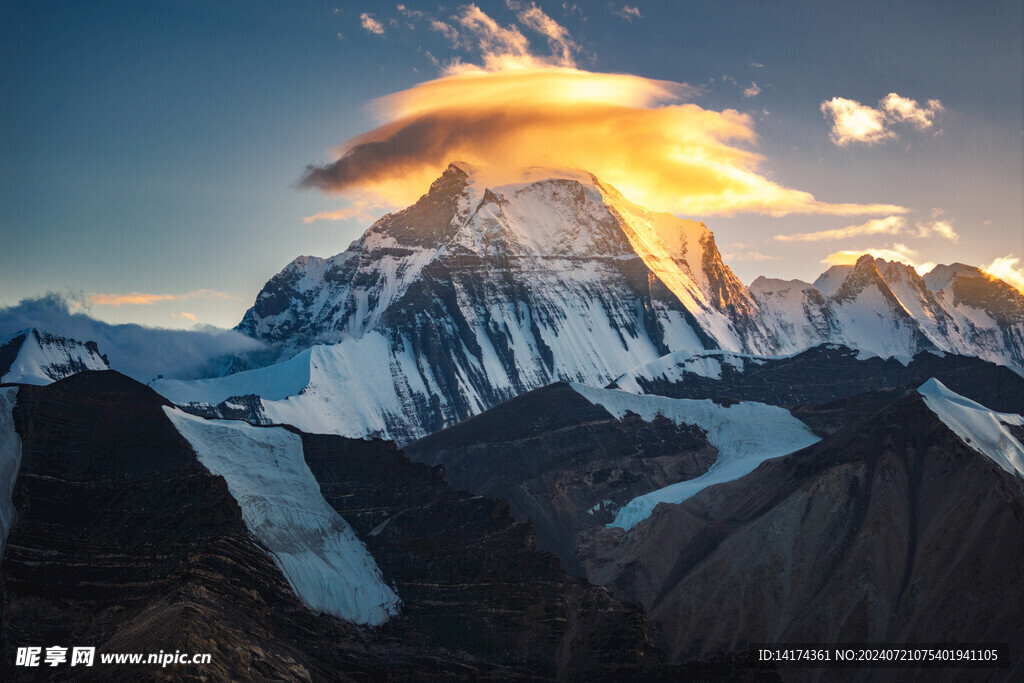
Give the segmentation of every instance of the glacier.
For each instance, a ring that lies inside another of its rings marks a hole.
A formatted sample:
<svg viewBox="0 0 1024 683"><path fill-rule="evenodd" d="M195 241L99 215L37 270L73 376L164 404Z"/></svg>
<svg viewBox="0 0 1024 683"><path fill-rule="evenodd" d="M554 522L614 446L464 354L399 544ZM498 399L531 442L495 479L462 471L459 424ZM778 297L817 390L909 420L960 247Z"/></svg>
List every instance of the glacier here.
<svg viewBox="0 0 1024 683"><path fill-rule="evenodd" d="M928 408L969 447L990 459L1008 473L1024 478L1024 446L1011 432L1007 426L1024 426L1024 416L1013 414L995 412L976 402L955 393L935 378L931 378L919 387L918 391Z"/></svg>
<svg viewBox="0 0 1024 683"><path fill-rule="evenodd" d="M377 563L347 522L324 500L318 483L305 461L301 437L281 427L257 427L239 421L208 420L165 406L164 411L174 426L191 445L201 464L214 474L224 477L230 493L239 504L245 525L269 553L300 599L314 611L326 613L354 623L378 626L400 611L401 600L385 582Z"/></svg>
<svg viewBox="0 0 1024 683"><path fill-rule="evenodd" d="M573 383L572 388L593 404L602 406L620 420L630 411L651 422L660 415L682 425L696 425L705 430L707 439L719 452L718 459L704 475L687 481L676 483L634 498L620 508L610 526L629 529L650 516L658 503L680 503L709 486L737 479L751 472L764 461L791 453L811 445L820 440L806 425L782 408L754 402L741 402L725 407L708 400L676 399L650 395L640 395L612 389L599 389Z"/></svg>

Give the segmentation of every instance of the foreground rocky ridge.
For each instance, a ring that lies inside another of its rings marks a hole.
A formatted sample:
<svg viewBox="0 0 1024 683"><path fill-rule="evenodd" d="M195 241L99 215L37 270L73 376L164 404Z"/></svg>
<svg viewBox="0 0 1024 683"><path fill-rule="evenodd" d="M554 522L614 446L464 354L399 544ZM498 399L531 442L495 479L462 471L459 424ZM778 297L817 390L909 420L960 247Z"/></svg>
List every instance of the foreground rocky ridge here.
<svg viewBox="0 0 1024 683"><path fill-rule="evenodd" d="M308 465L322 483L325 498L349 519L403 599L405 610L377 630L358 628L338 619L314 614L299 602L277 567L249 533L223 479L209 474L163 413L166 401L132 380L110 371L82 373L43 388L20 387L14 418L22 443L21 469L13 497L17 513L0 566L4 678L12 680L26 672L13 667L15 648L30 643L94 644L100 652L212 652L213 664L200 670L147 669L147 674L177 679L183 675L226 680L244 676L273 679L416 678L433 674L461 678L589 678L609 671L618 678L664 673L662 656L648 642L643 614L599 589L562 574L554 557L533 551L530 527L515 523L498 501L455 492L445 484L441 471L409 463L389 444L302 435ZM93 670L100 677L119 677L118 668ZM57 678L71 675L71 668L53 672Z"/></svg>
<svg viewBox="0 0 1024 683"><path fill-rule="evenodd" d="M1024 618L1020 572L1024 542L1024 486L1019 475L1013 475L963 441L929 410L920 394L912 391L887 408L793 455L766 462L744 479L708 489L680 505L664 505L627 535L615 529L593 536L592 555L586 559L588 577L644 604L650 614L655 641L668 649L674 661L722 650L733 651L757 642L1010 642L1012 667L991 672L997 679L1014 680L1024 671ZM963 670L899 670L900 679L957 680L968 674Z"/></svg>
<svg viewBox="0 0 1024 683"><path fill-rule="evenodd" d="M693 423L678 423L660 413L647 420L632 412L618 419L601 406L590 402L565 382L524 394L466 421L410 444L404 451L415 461L443 465L453 486L508 500L513 516L536 526L539 546L557 554L566 570L584 576L583 557L589 553L590 533L614 521L622 508L635 497L705 474L720 456L703 429ZM786 358L745 357L719 352L690 356L677 363L657 364L619 379L645 396L712 401L724 407L746 400L784 407L823 438L878 412L933 376L959 394L983 403L1000 412L1024 413L1024 380L1008 369L976 358L922 352L906 365L893 359L861 358L850 348L820 346ZM766 413L759 429L772 429Z"/></svg>

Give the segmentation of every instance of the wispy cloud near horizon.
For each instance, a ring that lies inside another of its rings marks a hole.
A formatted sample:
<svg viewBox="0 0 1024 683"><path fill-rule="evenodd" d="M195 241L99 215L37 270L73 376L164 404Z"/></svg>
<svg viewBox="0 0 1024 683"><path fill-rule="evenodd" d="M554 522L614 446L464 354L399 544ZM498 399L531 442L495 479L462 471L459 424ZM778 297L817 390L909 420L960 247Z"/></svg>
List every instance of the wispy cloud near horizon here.
<svg viewBox="0 0 1024 683"><path fill-rule="evenodd" d="M197 330L178 330L149 327L133 324L111 324L96 319L83 312L81 303L52 292L45 295L24 299L14 306L0 308L0 335L31 327L79 340L96 342L102 354L106 354L113 368L142 382L150 381L158 375L185 379L197 377L215 370L219 360L231 355L268 353L268 347L262 342L232 330L213 329ZM182 317L191 321L191 314L181 313Z"/></svg>
<svg viewBox="0 0 1024 683"><path fill-rule="evenodd" d="M857 236L884 234L895 235L903 231L906 226L906 220L901 216L893 216L877 219L873 219L861 224L848 226L842 228L805 233L789 234L778 234L774 236L775 241L790 242L812 242L844 239Z"/></svg>
<svg viewBox="0 0 1024 683"><path fill-rule="evenodd" d="M213 290L202 289L182 294L153 294L134 292L122 294L91 293L86 295L86 301L91 305L119 307L125 305L151 305L161 302L197 299L237 299L237 296Z"/></svg>

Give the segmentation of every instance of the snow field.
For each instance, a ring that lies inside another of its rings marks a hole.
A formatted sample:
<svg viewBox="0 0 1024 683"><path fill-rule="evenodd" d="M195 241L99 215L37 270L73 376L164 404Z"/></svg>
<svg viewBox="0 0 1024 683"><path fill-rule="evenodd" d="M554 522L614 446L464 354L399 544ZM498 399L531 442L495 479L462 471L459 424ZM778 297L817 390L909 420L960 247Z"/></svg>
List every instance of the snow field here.
<svg viewBox="0 0 1024 683"><path fill-rule="evenodd" d="M303 603L316 612L323 612L358 624L379 625L400 610L400 599L385 582L374 559L346 521L324 500L317 481L304 461L301 437L282 428L263 428L236 421L206 420L166 406L164 411L175 427L191 444L201 462L211 473L224 477L230 493L239 504L246 527L269 553Z"/></svg>

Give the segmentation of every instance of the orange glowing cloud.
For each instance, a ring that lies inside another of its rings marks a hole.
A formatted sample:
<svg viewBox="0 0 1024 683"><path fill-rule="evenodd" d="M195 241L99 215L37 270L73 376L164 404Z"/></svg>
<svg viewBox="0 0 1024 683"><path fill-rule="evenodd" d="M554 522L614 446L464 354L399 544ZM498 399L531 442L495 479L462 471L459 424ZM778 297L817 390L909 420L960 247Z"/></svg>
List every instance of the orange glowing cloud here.
<svg viewBox="0 0 1024 683"><path fill-rule="evenodd" d="M534 55L528 38L516 25L502 26L472 3L446 22L422 16L431 30L441 32L456 46L471 47L480 53L482 67L457 60L448 64L442 77L377 100L375 108L383 124L338 146L334 162L308 167L300 184L330 193L344 193L352 200L399 208L413 202L453 160L465 161L484 170L490 184L517 177L522 167L583 168L620 190L628 198L655 210L695 216L759 213L779 216L794 213L843 215L904 214L904 207L882 204L828 203L768 179L759 169L764 159L754 150L757 140L752 117L734 110L713 111L685 101L700 92L684 84L624 74L593 73L575 67L574 54L580 49L564 28L532 3L527 7L513 3L520 25L545 40L551 55Z"/></svg>
<svg viewBox="0 0 1024 683"><path fill-rule="evenodd" d="M530 166L583 168L616 187L630 199L656 210L703 217L748 212L778 216L793 213L848 215L904 213L903 207L877 204L836 204L819 201L810 194L771 181L757 170L763 158L749 148L757 142L751 117L734 110L711 111L689 103L670 103L692 91L685 85L625 75L591 73L568 67L527 67L495 71L473 70L452 74L382 99L377 106L390 121L341 145L336 162L308 168L301 184L330 192L363 191L388 205L403 206L416 199L449 162L457 159L490 169L495 176Z"/></svg>
<svg viewBox="0 0 1024 683"><path fill-rule="evenodd" d="M373 209L376 205L370 202L364 201L355 201L350 206L334 211L320 212L308 217L303 218L303 222L307 224L323 220L336 221L354 219L362 221L373 221L376 217L374 214Z"/></svg>
<svg viewBox="0 0 1024 683"><path fill-rule="evenodd" d="M235 299L235 296L225 293L212 290L203 289L183 294L153 294L134 292L126 294L105 294L99 293L89 294L86 298L87 302L94 305L119 307L123 305L152 305L160 302L193 299Z"/></svg>

